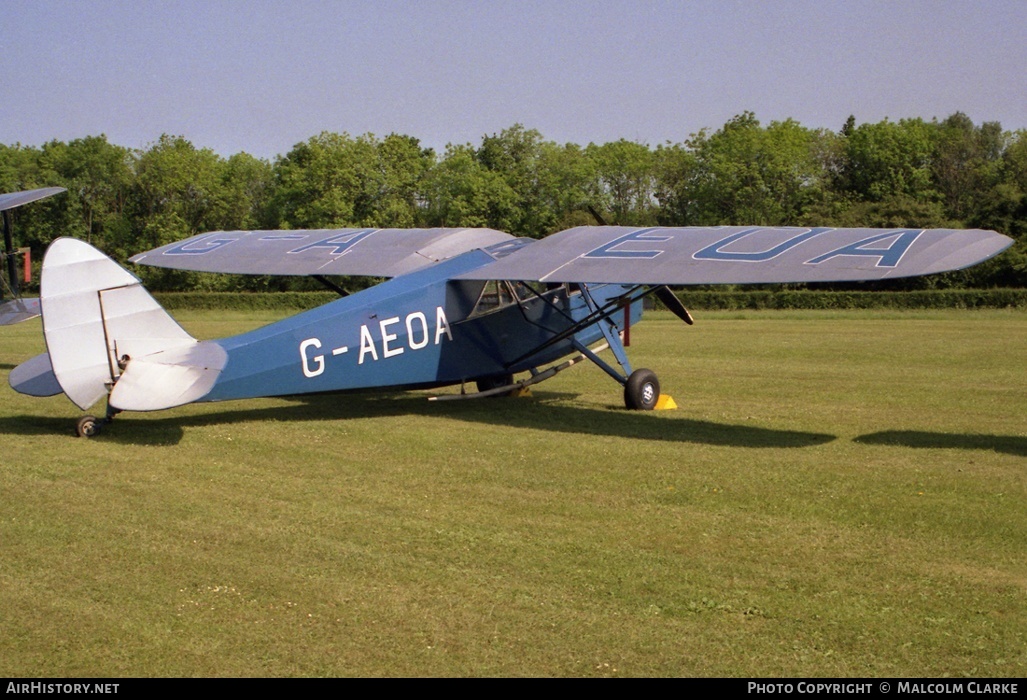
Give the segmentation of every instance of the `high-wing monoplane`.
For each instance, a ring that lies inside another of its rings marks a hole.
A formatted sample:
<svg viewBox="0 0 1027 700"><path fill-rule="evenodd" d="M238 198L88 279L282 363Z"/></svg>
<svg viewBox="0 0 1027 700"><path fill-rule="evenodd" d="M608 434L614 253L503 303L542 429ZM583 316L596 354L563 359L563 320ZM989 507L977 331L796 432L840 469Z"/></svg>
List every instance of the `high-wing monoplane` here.
<svg viewBox="0 0 1027 700"><path fill-rule="evenodd" d="M0 254L0 326L9 325L30 319L40 315L39 300L34 298L24 299L20 297L19 288L22 281L29 282L31 275L31 262L28 248L18 249L14 247L12 210L17 207L63 192L66 188L52 187L4 194L0 194L0 210L2 217L4 247ZM20 256L22 273L18 273ZM5 302L4 295L10 295L10 299Z"/></svg>
<svg viewBox="0 0 1027 700"><path fill-rule="evenodd" d="M642 318L642 297L655 293L686 322L692 318L665 285L768 283L873 280L934 273L966 267L996 255L1012 243L1010 238L985 230L730 227L662 228L587 226L563 231L537 241L489 229L356 229L211 232L134 256L132 262L169 268L229 273L314 276L363 275L391 278L381 284L258 329L229 338L197 341L172 319L129 272L83 241L63 237L50 244L41 269L41 312L47 351L12 370L8 380L15 390L38 397L63 393L83 411L106 398L106 417L80 419L77 433L92 436L119 411L153 411L198 402L381 388L427 388L476 383L476 390L446 397L478 397L511 392L547 379L581 359L589 359L622 385L627 408L652 410L660 401L659 380L649 369L632 369L621 337ZM619 368L597 355L608 346Z"/></svg>

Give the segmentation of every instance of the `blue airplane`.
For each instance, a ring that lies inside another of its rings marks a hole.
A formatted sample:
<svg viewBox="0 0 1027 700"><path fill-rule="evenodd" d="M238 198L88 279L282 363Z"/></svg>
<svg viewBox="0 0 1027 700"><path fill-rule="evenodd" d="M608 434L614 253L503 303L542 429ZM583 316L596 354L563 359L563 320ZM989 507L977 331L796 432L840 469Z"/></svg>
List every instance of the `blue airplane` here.
<svg viewBox="0 0 1027 700"><path fill-rule="evenodd" d="M666 285L808 282L870 280L934 273L966 267L1001 253L1013 240L994 232L981 230L730 227L656 228L589 226L566 230L536 241L489 229L354 229L209 232L138 255L131 262L168 268L228 273L313 276L331 285L330 276L361 275L391 278L381 284L241 335L215 340L194 340L149 294L136 277L84 241L60 237L49 246L42 265L40 301L46 352L12 369L8 381L16 391L37 397L63 393L83 411L106 397L105 417L84 416L77 424L79 436L93 436L120 411L155 411L190 403L380 388L427 388L461 385L462 392L437 398L474 398L514 392L549 378L581 360L590 360L622 385L627 408L649 410L663 403L656 373L631 367L622 337L642 318L642 298L654 293L687 323L691 317ZM618 367L597 355L608 347Z"/></svg>

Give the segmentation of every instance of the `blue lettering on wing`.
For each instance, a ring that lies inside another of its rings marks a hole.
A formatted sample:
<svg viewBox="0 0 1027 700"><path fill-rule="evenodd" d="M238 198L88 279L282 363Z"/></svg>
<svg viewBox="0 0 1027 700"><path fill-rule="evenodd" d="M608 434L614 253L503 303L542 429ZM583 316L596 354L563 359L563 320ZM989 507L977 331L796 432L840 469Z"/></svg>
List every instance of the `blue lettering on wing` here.
<svg viewBox="0 0 1027 700"><path fill-rule="evenodd" d="M499 243L493 244L483 249L494 257L499 258L503 257L512 253L527 245L536 242L532 239L526 238L515 238L515 239L503 241Z"/></svg>
<svg viewBox="0 0 1027 700"><path fill-rule="evenodd" d="M659 242L671 240L670 236L645 235L648 233L659 229L653 228L646 229L640 229L624 235L597 248L584 254L583 258L616 259L652 259L666 251L662 250L613 250L617 247L630 241Z"/></svg>
<svg viewBox="0 0 1027 700"><path fill-rule="evenodd" d="M304 252L308 250L325 248L332 249L331 255L338 256L345 254L355 245L365 238L376 232L379 229L361 229L363 230L353 231L335 235L293 250L289 251L290 255Z"/></svg>
<svg viewBox="0 0 1027 700"><path fill-rule="evenodd" d="M875 235L809 260L805 264L816 265L838 256L878 257L876 267L895 267L912 244L924 230L906 229ZM888 248L866 247L891 238L895 239Z"/></svg>
<svg viewBox="0 0 1027 700"><path fill-rule="evenodd" d="M725 251L723 248L757 233L776 230L771 228L759 227L745 230L731 235L693 254L693 258L699 260L711 260L757 262L762 262L774 258L812 238L834 229L828 227L812 228L790 238L771 248L761 251Z"/></svg>
<svg viewBox="0 0 1027 700"><path fill-rule="evenodd" d="M173 256L184 255L203 255L223 247L233 242L238 239L232 238L218 238L218 234L211 234L200 239L189 242L185 242L175 247L164 251L163 255L169 255Z"/></svg>

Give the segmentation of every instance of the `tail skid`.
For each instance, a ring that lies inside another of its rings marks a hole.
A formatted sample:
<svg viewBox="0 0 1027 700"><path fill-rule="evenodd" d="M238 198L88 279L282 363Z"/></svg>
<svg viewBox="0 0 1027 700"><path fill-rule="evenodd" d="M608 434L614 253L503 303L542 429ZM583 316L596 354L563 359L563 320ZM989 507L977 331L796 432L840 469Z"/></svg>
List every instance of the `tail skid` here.
<svg viewBox="0 0 1027 700"><path fill-rule="evenodd" d="M142 286L139 280L93 247L77 239L63 238L52 243L44 259L41 277L41 301L44 335L54 378L68 398L84 411L106 395L111 409L144 411L165 409L194 401L208 393L226 363L228 354L216 344L197 341L178 325Z"/></svg>

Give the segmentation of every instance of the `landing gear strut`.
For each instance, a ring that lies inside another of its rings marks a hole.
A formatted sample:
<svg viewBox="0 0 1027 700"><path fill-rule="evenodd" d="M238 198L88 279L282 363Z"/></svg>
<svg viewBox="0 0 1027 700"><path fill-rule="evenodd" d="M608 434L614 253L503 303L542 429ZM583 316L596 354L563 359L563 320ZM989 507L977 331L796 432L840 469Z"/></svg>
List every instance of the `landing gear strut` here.
<svg viewBox="0 0 1027 700"><path fill-rule="evenodd" d="M113 421L114 416L121 412L117 409L112 408L108 405L105 417L100 419L90 415L85 416L79 419L76 425L76 436L86 438L94 437L102 432L103 427L109 424Z"/></svg>

